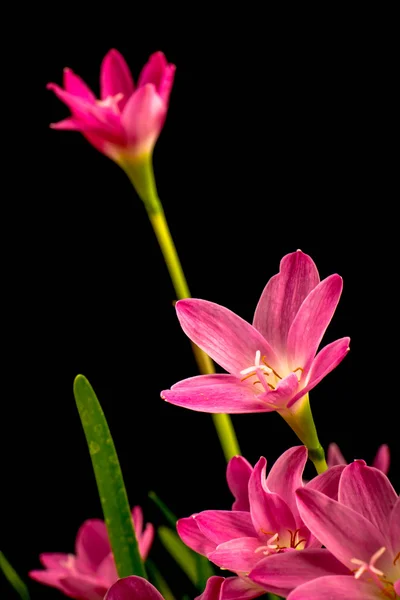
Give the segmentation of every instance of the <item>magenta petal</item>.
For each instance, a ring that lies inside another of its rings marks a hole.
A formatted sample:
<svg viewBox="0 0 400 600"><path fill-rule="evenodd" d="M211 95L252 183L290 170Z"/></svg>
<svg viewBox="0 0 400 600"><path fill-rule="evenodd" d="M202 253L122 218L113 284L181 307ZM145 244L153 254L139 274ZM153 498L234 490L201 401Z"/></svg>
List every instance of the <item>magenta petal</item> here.
<svg viewBox="0 0 400 600"><path fill-rule="evenodd" d="M220 600L220 595L221 587L224 581L224 578L219 576L213 576L208 579L204 592L194 600Z"/></svg>
<svg viewBox="0 0 400 600"><path fill-rule="evenodd" d="M378 595L376 586L364 581L358 580L351 576L327 576L309 582L299 587L288 596L287 600L378 600Z"/></svg>
<svg viewBox="0 0 400 600"><path fill-rule="evenodd" d="M315 477L310 481L306 484L306 489L310 489L318 491L326 495L335 500L339 499L338 498L338 492L340 479L344 469L346 465L338 465L331 467L323 473Z"/></svg>
<svg viewBox="0 0 400 600"><path fill-rule="evenodd" d="M372 466L380 470L384 473L387 474L389 470L390 462L390 452L389 448L387 444L384 444L379 447L376 455L373 461Z"/></svg>
<svg viewBox="0 0 400 600"><path fill-rule="evenodd" d="M177 520L177 531L183 542L190 548L202 555L208 556L210 552L214 551L216 547L216 544L210 541L200 530L195 518L198 515L194 515L190 517Z"/></svg>
<svg viewBox="0 0 400 600"><path fill-rule="evenodd" d="M62 579L63 591L67 596L78 599L91 600L103 600L105 594L108 588L107 584L96 578L71 573Z"/></svg>
<svg viewBox="0 0 400 600"><path fill-rule="evenodd" d="M390 532L390 538L392 549L393 555L397 555L400 550L400 497L398 497L395 505L392 511L390 518L389 526ZM400 557L397 559L400 560Z"/></svg>
<svg viewBox="0 0 400 600"><path fill-rule="evenodd" d="M252 570L259 561L263 557L262 553L255 551L263 545L256 537L245 537L243 538L237 538L219 545L215 551L209 554L208 558L217 565L224 569L228 569L234 572L241 572L246 573Z"/></svg>
<svg viewBox="0 0 400 600"><path fill-rule="evenodd" d="M397 495L386 475L377 469L368 466L362 461L355 461L348 466L344 470L340 480L339 491L339 502L359 513L376 526L387 539L389 538L389 524L391 513L397 500Z"/></svg>
<svg viewBox="0 0 400 600"><path fill-rule="evenodd" d="M217 545L235 538L251 537L256 535L249 512L213 510L208 510L197 514L194 518L199 527L200 531L213 543Z"/></svg>
<svg viewBox="0 0 400 600"><path fill-rule="evenodd" d="M66 570L65 564L68 564L70 561L70 555L63 553L42 553L39 558L42 565L48 569Z"/></svg>
<svg viewBox="0 0 400 600"><path fill-rule="evenodd" d="M231 492L235 498L235 502L233 503L232 510L243 511L249 511L250 509L248 494L248 483L253 469L249 462L242 456L234 456L229 462L227 466L227 470L226 474L228 486Z"/></svg>
<svg viewBox="0 0 400 600"><path fill-rule="evenodd" d="M241 379L240 371L254 365L256 352L260 351L262 356L266 356L266 362L272 367L279 371L279 364L278 359L269 344L257 330L237 315L228 309L215 303L197 299L179 300L176 305L177 315L183 330L190 339L201 348L224 369Z"/></svg>
<svg viewBox="0 0 400 600"><path fill-rule="evenodd" d="M249 575L250 579L261 586L267 591L286 597L290 591L303 584L319 577L330 575L350 575L350 571L340 563L331 553L324 549L307 549L300 551L288 552L271 555L260 561Z"/></svg>
<svg viewBox="0 0 400 600"><path fill-rule="evenodd" d="M329 467L340 465L346 465L347 462L340 450L339 446L335 443L331 443L328 447L327 452L327 463Z"/></svg>
<svg viewBox="0 0 400 600"><path fill-rule="evenodd" d="M203 375L184 380L173 386L171 390L163 390L160 397L172 404L201 412L238 414L257 412L269 412L274 409L260 399L254 387L230 375L220 374L216 375Z"/></svg>
<svg viewBox="0 0 400 600"><path fill-rule="evenodd" d="M287 255L281 260L279 273L271 278L267 284L260 298L254 315L253 326L266 338L277 353L285 354L288 334L291 325L302 303L307 296L319 283L319 275L315 264L309 256L299 251Z"/></svg>
<svg viewBox="0 0 400 600"><path fill-rule="evenodd" d="M77 96L87 101L93 105L96 101L96 97L84 81L78 76L70 69L66 68L63 75L63 84L66 92L75 96Z"/></svg>
<svg viewBox="0 0 400 600"><path fill-rule="evenodd" d="M126 132L129 145L141 147L142 146L148 151L152 150L155 143L163 126L166 114L166 107L157 94L152 84L148 84L136 90L130 97L121 115L121 122Z"/></svg>
<svg viewBox="0 0 400 600"><path fill-rule="evenodd" d="M123 56L115 49L111 49L104 58L101 66L100 75L101 98L104 100L110 96L113 97L122 92L123 97L119 104L122 111L134 90L134 84L130 70Z"/></svg>
<svg viewBox="0 0 400 600"><path fill-rule="evenodd" d="M42 584L57 588L64 592L64 590L62 583L62 578L66 574L59 571L47 570L33 570L29 572L29 577L38 582Z"/></svg>
<svg viewBox="0 0 400 600"><path fill-rule="evenodd" d="M296 397L294 398L302 397L306 392L302 391L297 394L295 394L299 386L298 378L295 373L290 373L279 382L275 390L272 390L266 393L262 396L263 400L270 405L272 410L278 410L287 406L290 407L294 401L290 398Z"/></svg>
<svg viewBox="0 0 400 600"><path fill-rule="evenodd" d="M282 498L276 494L268 491L265 481L266 459L261 457L255 466L249 481L249 495L251 518L257 535L263 538L269 538L276 533L289 530L294 531L296 528L295 520L288 506Z"/></svg>
<svg viewBox="0 0 400 600"><path fill-rule="evenodd" d="M97 519L92 519L84 522L78 532L75 544L76 556L80 566L95 572L100 564L111 551L109 540L105 523L101 520Z"/></svg>
<svg viewBox="0 0 400 600"><path fill-rule="evenodd" d="M109 587L118 580L119 577L117 571L114 559L112 552L105 558L97 569L96 576L103 580L103 581L107 583L107 587Z"/></svg>
<svg viewBox="0 0 400 600"><path fill-rule="evenodd" d="M275 462L270 471L266 480L266 485L269 490L277 494L282 498L290 509L295 518L299 516L295 494L296 489L303 486L303 480L302 478L305 465L307 461L307 449L303 446L297 446L285 451Z"/></svg>
<svg viewBox="0 0 400 600"><path fill-rule="evenodd" d="M143 560L146 560L154 540L155 532L154 526L152 524L148 523L145 528L144 532L138 541L140 554Z"/></svg>
<svg viewBox="0 0 400 600"><path fill-rule="evenodd" d="M220 600L251 600L265 594L264 590L249 580L248 577L230 577L225 579L222 587Z"/></svg>
<svg viewBox="0 0 400 600"><path fill-rule="evenodd" d="M394 588L397 594L400 595L400 578L398 581L394 583Z"/></svg>
<svg viewBox="0 0 400 600"><path fill-rule="evenodd" d="M134 506L131 512L133 523L136 535L138 539L141 537L143 530L143 520L144 522L142 508L139 506Z"/></svg>
<svg viewBox="0 0 400 600"><path fill-rule="evenodd" d="M385 539L375 526L357 512L319 492L309 489L307 487L296 491L299 512L305 524L316 538L339 560L350 569L355 569L351 559L355 558L369 563L370 559L375 552L385 545Z"/></svg>
<svg viewBox="0 0 400 600"><path fill-rule="evenodd" d="M141 87L149 83L154 84L155 87L158 94L167 106L173 83L175 72L175 65L168 64L164 55L162 52L157 52L152 55L147 63L143 68L138 81L138 86Z"/></svg>
<svg viewBox="0 0 400 600"><path fill-rule="evenodd" d="M110 588L105 597L104 600L163 600L161 595L152 584L140 577L135 576L131 576L118 581Z"/></svg>
<svg viewBox="0 0 400 600"><path fill-rule="evenodd" d="M331 320L339 300L342 290L342 278L335 274L325 279L313 289L304 301L299 310L289 330L288 337L287 346L289 365L292 370L301 367L307 371L317 351L319 345L327 327ZM323 362L324 368L327 361L324 358ZM323 370L322 366L319 371Z"/></svg>

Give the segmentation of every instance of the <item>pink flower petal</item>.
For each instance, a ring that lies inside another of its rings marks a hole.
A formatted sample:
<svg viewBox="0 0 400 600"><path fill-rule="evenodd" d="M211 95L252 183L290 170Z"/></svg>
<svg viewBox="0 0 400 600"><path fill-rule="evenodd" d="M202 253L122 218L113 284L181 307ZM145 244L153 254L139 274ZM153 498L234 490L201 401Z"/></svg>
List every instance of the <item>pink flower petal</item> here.
<svg viewBox="0 0 400 600"><path fill-rule="evenodd" d="M195 299L179 300L176 305L177 315L183 330L190 339L201 348L223 368L240 379L242 370L254 365L256 352L260 351L270 366L279 371L279 361L269 344L257 330L233 312L217 304L203 300Z"/></svg>
<svg viewBox="0 0 400 600"><path fill-rule="evenodd" d="M339 491L339 502L359 513L371 523L375 525L380 532L388 539L390 534L389 522L393 508L397 500L397 495L386 475L377 469L366 466L365 461L355 461L348 466L344 470L340 480Z"/></svg>
<svg viewBox="0 0 400 600"><path fill-rule="evenodd" d="M327 452L327 463L329 467L340 465L347 465L347 462L340 450L339 446L335 443L331 443L328 447Z"/></svg>
<svg viewBox="0 0 400 600"><path fill-rule="evenodd" d="M400 550L400 497L398 497L395 505L391 513L389 526L390 532L390 538L393 555L397 555ZM397 559L400 560L400 557Z"/></svg>
<svg viewBox="0 0 400 600"><path fill-rule="evenodd" d="M216 544L210 541L199 528L198 524L195 519L196 515L192 515L191 517L179 519L177 522L177 531L182 540L187 546L200 554L208 556L210 552L214 551L216 547Z"/></svg>
<svg viewBox="0 0 400 600"><path fill-rule="evenodd" d="M326 495L335 500L339 499L338 498L338 493L340 478L346 465L337 465L331 467L323 473L315 477L310 481L306 484L306 489L310 489L318 491Z"/></svg>
<svg viewBox="0 0 400 600"><path fill-rule="evenodd" d="M101 66L100 75L100 80L101 96L102 100L115 96L121 92L123 96L118 105L122 111L134 90L134 84L130 70L123 56L115 49L111 49L104 58Z"/></svg>
<svg viewBox="0 0 400 600"><path fill-rule="evenodd" d="M219 576L213 576L208 579L204 592L194 600L220 600L220 593L222 585L224 581L224 578Z"/></svg>
<svg viewBox="0 0 400 600"><path fill-rule="evenodd" d="M339 560L351 570L355 568L350 559L355 558L369 563L370 558L379 549L385 545L385 539L375 526L357 512L319 492L309 489L307 487L296 491L299 512L304 522L318 540Z"/></svg>
<svg viewBox="0 0 400 600"><path fill-rule="evenodd" d="M137 147L142 151L151 152L160 133L164 123L166 115L166 107L157 94L152 84L147 84L134 92L129 99L122 113L121 120L123 126L126 132L128 143L131 147Z"/></svg>
<svg viewBox="0 0 400 600"><path fill-rule="evenodd" d="M143 512L141 507L139 506L134 506L131 512L133 523L136 535L138 539L141 537L143 530Z"/></svg>
<svg viewBox="0 0 400 600"><path fill-rule="evenodd" d="M154 540L155 532L154 526L148 522L143 533L138 541L140 554L143 560L146 560Z"/></svg>
<svg viewBox="0 0 400 600"><path fill-rule="evenodd" d="M357 580L351 576L327 576L309 582L299 587L288 596L287 600L378 600L379 596L378 587L365 581Z"/></svg>
<svg viewBox="0 0 400 600"><path fill-rule="evenodd" d="M398 581L394 583L394 588L397 594L400 595L400 578Z"/></svg>
<svg viewBox="0 0 400 600"><path fill-rule="evenodd" d="M99 519L92 519L84 522L81 526L78 532L75 544L76 555L79 568L83 568L95 572L100 564L111 551L109 540L105 523Z"/></svg>
<svg viewBox="0 0 400 600"><path fill-rule="evenodd" d="M329 575L350 575L350 571L340 563L331 553L324 549L305 549L305 550L281 553L269 556L260 561L249 575L250 579L261 586L267 591L273 593L286 597L292 590L301 585L316 578Z"/></svg>
<svg viewBox="0 0 400 600"><path fill-rule="evenodd" d="M291 325L302 303L307 296L319 283L319 275L315 264L309 256L299 251L287 255L281 260L279 273L271 278L267 284L259 300L254 316L253 325L268 341L274 349L276 353L285 355L288 333Z"/></svg>
<svg viewBox="0 0 400 600"><path fill-rule="evenodd" d="M232 506L232 510L243 511L249 511L250 509L248 494L248 483L253 469L249 462L242 456L234 456L228 463L226 475L228 486L235 499L235 501Z"/></svg>
<svg viewBox="0 0 400 600"><path fill-rule="evenodd" d="M63 553L42 553L39 558L41 563L44 567L48 569L64 571L67 570L65 565L71 562L71 555Z"/></svg>
<svg viewBox="0 0 400 600"><path fill-rule="evenodd" d="M209 560L222 568L230 570L234 572L241 572L246 573L250 572L263 557L262 553L256 551L262 544L256 537L244 537L242 538L237 538L219 545L215 551L208 555Z"/></svg>
<svg viewBox="0 0 400 600"><path fill-rule="evenodd" d="M292 370L302 367L307 372L316 353L325 331L331 320L339 300L343 286L341 277L335 274L325 279L312 290L302 304L289 330L287 345L289 365Z"/></svg>
<svg viewBox="0 0 400 600"><path fill-rule="evenodd" d="M42 584L57 588L62 591L65 591L62 583L62 578L66 574L59 571L51 570L33 570L29 572L29 577L34 580Z"/></svg>
<svg viewBox="0 0 400 600"><path fill-rule="evenodd" d="M161 595L152 584L140 577L134 576L130 576L119 580L110 588L105 597L104 600L164 600Z"/></svg>
<svg viewBox="0 0 400 600"><path fill-rule="evenodd" d="M312 362L310 370L306 379L306 385L292 399L288 405L289 408L299 399L312 389L344 359L349 351L350 337L345 337L334 342L324 347L318 354Z"/></svg>
<svg viewBox="0 0 400 600"><path fill-rule="evenodd" d="M251 517L249 512L213 510L208 510L197 514L194 518L200 530L206 537L209 540L217 545L235 538L239 538L256 536Z"/></svg>
<svg viewBox="0 0 400 600"><path fill-rule="evenodd" d="M241 577L232 577L226 578L223 584L221 592L221 600L251 600L265 594L264 590L257 585L250 581L248 577L239 576Z"/></svg>
<svg viewBox="0 0 400 600"><path fill-rule="evenodd" d="M71 573L62 579L63 591L67 596L78 599L91 600L103 600L105 594L108 589L106 583L93 577L84 576L80 574L73 574Z"/></svg>
<svg viewBox="0 0 400 600"><path fill-rule="evenodd" d="M84 81L78 76L69 68L65 68L63 75L63 84L66 92L73 95L81 98L92 104L96 103L96 97Z"/></svg>
<svg viewBox="0 0 400 600"><path fill-rule="evenodd" d="M307 449L303 446L297 446L285 451L275 462L270 471L266 480L266 485L269 491L276 493L282 499L283 499L295 518L298 526L299 514L297 507L295 492L299 487L303 487L303 480L302 478L305 465L307 461Z"/></svg>
<svg viewBox="0 0 400 600"><path fill-rule="evenodd" d="M384 444L379 447L376 455L373 461L372 466L380 470L384 473L387 474L389 470L390 462L390 452L389 448L387 444Z"/></svg>
<svg viewBox="0 0 400 600"><path fill-rule="evenodd" d="M138 87L141 87L149 83L154 84L157 92L165 104L168 104L168 102L174 79L175 69L175 65L168 64L164 55L162 52L156 52L150 57L148 62L143 68L138 81Z"/></svg>
<svg viewBox="0 0 400 600"><path fill-rule="evenodd" d="M291 399L295 395L296 398L303 396L305 392L300 392L296 394L299 384L297 376L295 373L290 373L279 382L275 390L271 390L267 392L262 396L263 400L277 410L291 406L293 402Z"/></svg>
<svg viewBox="0 0 400 600"><path fill-rule="evenodd" d="M114 559L112 552L107 556L105 558L99 566L97 570L96 575L107 584L107 589L114 583L118 580L119 577L117 571Z"/></svg>
<svg viewBox="0 0 400 600"><path fill-rule="evenodd" d="M277 533L288 530L295 531L296 527L295 520L287 504L277 494L269 492L265 484L266 460L262 456L255 466L249 481L249 491L250 511L252 520L256 534L262 539L266 539Z"/></svg>
<svg viewBox="0 0 400 600"><path fill-rule="evenodd" d="M260 399L254 387L230 375L220 374L216 375L206 375L198 376L184 380L173 386L171 390L163 390L160 395L164 400L172 404L200 412L215 413L237 413L268 412L275 410Z"/></svg>

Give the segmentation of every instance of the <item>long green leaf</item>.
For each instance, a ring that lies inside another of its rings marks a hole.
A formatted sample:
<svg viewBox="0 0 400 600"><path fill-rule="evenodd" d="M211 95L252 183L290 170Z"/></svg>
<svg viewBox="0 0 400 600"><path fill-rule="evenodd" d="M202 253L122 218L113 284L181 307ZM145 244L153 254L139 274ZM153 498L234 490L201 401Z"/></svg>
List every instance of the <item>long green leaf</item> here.
<svg viewBox="0 0 400 600"><path fill-rule="evenodd" d="M153 490L148 493L149 498L154 502L164 516L171 527L175 530L177 518L173 513L166 505L157 495Z"/></svg>
<svg viewBox="0 0 400 600"><path fill-rule="evenodd" d="M17 573L8 561L2 552L0 552L0 568L6 578L10 584L19 595L22 600L30 600L30 597L28 589L25 583L21 579Z"/></svg>
<svg viewBox="0 0 400 600"><path fill-rule="evenodd" d="M161 594L165 600L175 600L175 599L166 581L156 566L149 558L146 562L146 567L149 574L151 583L156 587Z"/></svg>
<svg viewBox="0 0 400 600"><path fill-rule="evenodd" d="M158 527L158 534L162 543L190 580L196 587L198 584L198 580L196 560L195 556L192 552L181 540L176 532L164 526Z"/></svg>
<svg viewBox="0 0 400 600"><path fill-rule="evenodd" d="M131 575L147 576L139 551L126 491L118 458L108 425L102 409L93 389L86 378L82 375L77 375L74 384L74 395L89 449L106 525L119 577L125 577Z"/></svg>

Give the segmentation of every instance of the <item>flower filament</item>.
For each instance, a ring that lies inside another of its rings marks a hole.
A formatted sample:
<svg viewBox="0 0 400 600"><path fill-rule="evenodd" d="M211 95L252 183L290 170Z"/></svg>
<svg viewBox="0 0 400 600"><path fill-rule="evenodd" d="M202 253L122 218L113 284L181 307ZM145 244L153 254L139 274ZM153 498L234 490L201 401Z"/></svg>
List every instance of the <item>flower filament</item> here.
<svg viewBox="0 0 400 600"><path fill-rule="evenodd" d="M394 600L398 597L394 589L393 583L387 579L383 571L379 569L375 566L376 561L381 557L386 550L385 546L381 548L373 554L368 563L367 562L353 557L350 562L360 567L354 571L354 575L355 579L359 579L364 573L368 573L370 575L370 579L377 585L382 592L382 596ZM394 564L396 563L400 553L394 558Z"/></svg>

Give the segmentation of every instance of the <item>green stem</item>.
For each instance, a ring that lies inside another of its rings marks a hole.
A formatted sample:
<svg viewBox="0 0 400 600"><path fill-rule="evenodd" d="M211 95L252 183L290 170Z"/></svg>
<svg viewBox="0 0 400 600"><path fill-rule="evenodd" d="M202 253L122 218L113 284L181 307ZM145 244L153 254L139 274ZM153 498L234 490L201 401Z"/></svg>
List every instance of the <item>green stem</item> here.
<svg viewBox="0 0 400 600"><path fill-rule="evenodd" d="M157 193L151 159L151 155L133 163L120 163L145 205L148 215L168 269L173 286L178 299L190 298L191 295L174 242L168 225L162 205ZM213 414L212 418L227 462L234 456L240 454L240 449L232 422L228 414ZM192 344L194 354L200 373L205 374L215 373L215 369L211 358L197 346Z"/></svg>

